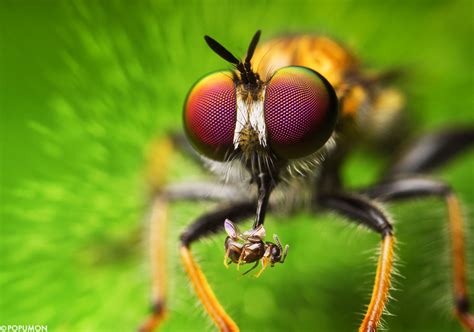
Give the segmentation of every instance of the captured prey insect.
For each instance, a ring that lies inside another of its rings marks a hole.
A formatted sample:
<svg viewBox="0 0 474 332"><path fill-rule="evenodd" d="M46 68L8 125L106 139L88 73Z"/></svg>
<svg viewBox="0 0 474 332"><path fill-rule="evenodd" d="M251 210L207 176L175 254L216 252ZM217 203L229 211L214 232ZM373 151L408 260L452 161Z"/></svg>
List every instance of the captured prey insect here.
<svg viewBox="0 0 474 332"><path fill-rule="evenodd" d="M224 259L224 265L227 267L229 263L226 259L230 258L230 262L236 263L238 268L242 264L255 262L255 265L243 274L246 274L255 268L261 259L262 261L262 270L257 274L257 278L263 272L268 265L273 266L278 262L283 263L287 255L289 247L287 244L283 250L283 248L277 234L274 235L274 239L275 243L269 242L263 242L265 235L265 230L262 224L254 229L249 230L242 234L238 230L238 229L230 220L226 219L224 227L228 235L225 242L226 253Z"/></svg>
<svg viewBox="0 0 474 332"><path fill-rule="evenodd" d="M453 270L453 302L454 312L461 325L471 332L474 328L474 319L469 310L463 220L459 201L448 184L430 177L428 173L467 150L474 142L474 127L454 128L437 132L417 139L410 146L402 148L402 138L404 98L392 85L396 72L373 73L364 70L353 54L332 39L309 35L291 35L270 40L257 48L260 35L259 30L251 40L245 58L241 61L213 38L205 35L205 41L212 50L234 66L233 70L212 73L197 82L190 91L185 102L183 117L185 132L192 150L181 135L172 135L157 142L152 149L149 180L152 190L152 206L150 216L150 251L152 271L152 313L139 329L150 332L161 323L166 311L165 234L169 202L179 200L213 200L221 204L218 208L199 217L182 234L180 251L182 262L197 295L220 331L239 331L238 326L226 312L214 294L203 272L193 257L190 244L224 230L228 235L224 242L224 264L254 264L251 270L261 262L260 275L267 266L285 262L289 246L283 247L275 234L274 242L266 241L264 224L266 212L278 212L282 206L287 206L288 197L298 197L289 212L308 206L311 212L331 211L346 217L348 221L363 225L381 236L380 253L370 302L358 331L377 331L389 295L394 259L395 235L391 220L384 208L384 202L432 196L444 199L447 209ZM341 167L354 148L361 144L382 147L381 152L388 156L397 155L381 178L372 185L360 188L347 188L342 181ZM195 152L210 169L223 176L227 184L215 184L210 182L170 185L166 184L167 163L176 147ZM239 232L237 224L253 216L255 222L250 230Z"/></svg>

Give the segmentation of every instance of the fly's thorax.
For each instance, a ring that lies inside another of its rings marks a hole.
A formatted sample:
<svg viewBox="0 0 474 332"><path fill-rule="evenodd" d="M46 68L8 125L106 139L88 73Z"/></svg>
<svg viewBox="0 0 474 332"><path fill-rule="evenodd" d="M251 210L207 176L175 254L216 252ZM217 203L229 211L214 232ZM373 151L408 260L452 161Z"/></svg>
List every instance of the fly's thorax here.
<svg viewBox="0 0 474 332"><path fill-rule="evenodd" d="M349 73L357 72L359 69L359 63L357 59L346 47L332 39L323 36L307 35L286 35L266 41L257 48L253 57L253 61L260 76L264 79L270 78L276 70L288 66L298 65L310 68L322 74L333 85L336 90L344 81L344 77Z"/></svg>

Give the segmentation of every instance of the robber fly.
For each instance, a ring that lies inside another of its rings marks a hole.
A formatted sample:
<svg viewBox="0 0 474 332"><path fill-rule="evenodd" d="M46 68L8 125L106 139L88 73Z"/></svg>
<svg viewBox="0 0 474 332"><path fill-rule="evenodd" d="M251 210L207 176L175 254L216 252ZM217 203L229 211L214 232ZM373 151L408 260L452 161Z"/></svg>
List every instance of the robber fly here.
<svg viewBox="0 0 474 332"><path fill-rule="evenodd" d="M399 146L403 117L404 97L392 86L395 72L373 73L363 69L353 54L334 40L325 37L308 35L291 35L270 40L257 48L260 36L260 30L253 37L243 60L239 59L213 38L205 35L205 41L215 53L233 66L231 70L214 72L200 80L193 86L185 101L183 116L186 138L201 160L229 183L217 186L211 183L164 185L167 163L174 147L189 148L180 135L162 139L153 150L151 184L154 189L150 231L153 280L152 296L153 304L151 317L140 327L143 332L153 330L164 318L166 299L163 229L167 222L167 205L172 200L213 200L223 203L220 207L197 218L181 235L181 260L197 295L220 331L237 331L238 327L216 298L202 271L193 258L190 248L193 243L224 229L227 234L224 243L224 265L234 263L238 267L245 264L262 265L259 275L269 266L284 262L288 254L288 245L283 247L277 235L273 235L274 242L265 241L266 234L264 226L266 212L276 211L287 202L278 201L278 197L297 196L295 207L309 206L312 211L330 210L381 235L380 254L371 299L359 331L377 331L389 293L393 268L395 239L392 223L383 206L383 202L436 195L447 204L453 259L453 306L457 319L468 330L474 330L474 318L469 312L462 214L456 195L447 184L425 175L468 148L474 141L474 128L460 128L442 131L423 137L402 152L376 183L367 187L351 189L345 187L340 176L341 166L357 143L381 142L387 155ZM252 216L255 220L251 229L241 232L236 225Z"/></svg>

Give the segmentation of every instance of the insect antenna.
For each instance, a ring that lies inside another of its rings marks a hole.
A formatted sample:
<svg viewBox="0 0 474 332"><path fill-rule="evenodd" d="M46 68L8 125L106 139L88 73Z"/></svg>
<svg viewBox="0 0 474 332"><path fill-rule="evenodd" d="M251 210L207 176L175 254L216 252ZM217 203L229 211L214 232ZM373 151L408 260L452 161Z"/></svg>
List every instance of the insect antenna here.
<svg viewBox="0 0 474 332"><path fill-rule="evenodd" d="M248 48L247 53L245 60L245 66L250 65L251 58L252 58L257 45L261 34L261 30L258 30L253 37L250 43Z"/></svg>
<svg viewBox="0 0 474 332"><path fill-rule="evenodd" d="M225 60L237 66L240 62L234 55L218 42L216 40L211 37L205 34L204 38L206 42L211 49Z"/></svg>
<svg viewBox="0 0 474 332"><path fill-rule="evenodd" d="M261 30L258 30L253 37L249 45L246 56L244 66L248 76L249 81L254 84L256 83L258 76L258 74L254 73L251 69L251 64L250 62L252 58L257 45L261 34Z"/></svg>
<svg viewBox="0 0 474 332"><path fill-rule="evenodd" d="M242 62L235 57L234 55L218 42L214 39L211 37L205 34L204 38L209 47L217 54L225 60L235 65L236 67L242 75L241 76L242 81L246 84L248 83L248 79L246 71L244 66Z"/></svg>
<svg viewBox="0 0 474 332"><path fill-rule="evenodd" d="M242 62L236 58L233 54L213 38L207 35L204 36L204 38L209 47L217 54L225 60L235 65L237 70L241 73L241 79L244 84L248 84L249 83L253 85L257 84L258 74L254 73L251 69L251 64L250 62L255 50L259 40L261 33L259 29L253 37L250 43L248 48L246 57L244 62Z"/></svg>

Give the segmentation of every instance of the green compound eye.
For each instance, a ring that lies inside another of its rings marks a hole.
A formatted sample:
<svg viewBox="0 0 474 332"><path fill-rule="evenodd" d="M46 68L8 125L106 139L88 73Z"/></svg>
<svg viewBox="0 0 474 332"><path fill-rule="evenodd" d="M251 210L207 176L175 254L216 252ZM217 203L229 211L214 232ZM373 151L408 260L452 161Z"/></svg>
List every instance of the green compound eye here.
<svg viewBox="0 0 474 332"><path fill-rule="evenodd" d="M324 145L331 135L335 127L338 113L338 106L337 97L333 88L327 80L316 72L306 67L291 66L280 69L274 73L267 86L264 105L264 114L269 143L273 150L282 158L291 159L304 157L316 151Z"/></svg>

